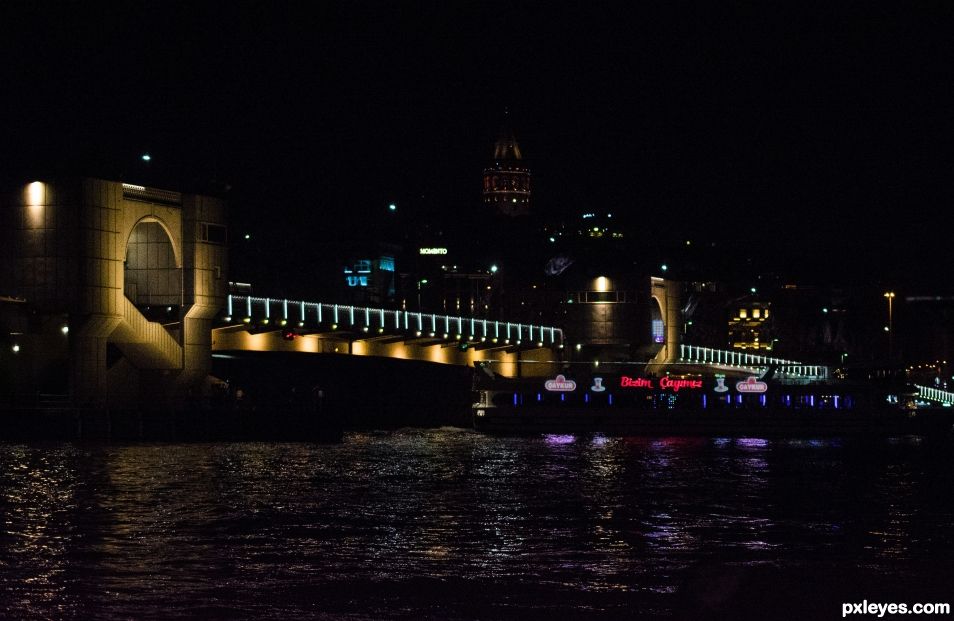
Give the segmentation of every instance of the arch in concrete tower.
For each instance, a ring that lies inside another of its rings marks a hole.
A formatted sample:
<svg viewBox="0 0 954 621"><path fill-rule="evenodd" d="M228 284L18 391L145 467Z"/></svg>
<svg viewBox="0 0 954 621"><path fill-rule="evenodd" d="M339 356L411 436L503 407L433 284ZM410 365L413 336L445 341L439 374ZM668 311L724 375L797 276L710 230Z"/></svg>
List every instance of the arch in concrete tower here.
<svg viewBox="0 0 954 621"><path fill-rule="evenodd" d="M182 251L173 243L170 227L161 219L151 215L140 218L133 226L125 240L123 290L126 297L138 306L182 306L183 300Z"/></svg>
<svg viewBox="0 0 954 621"><path fill-rule="evenodd" d="M676 360L680 339L681 322L680 315L680 292L678 283L657 277L651 277L651 297L658 310L661 319L664 338L664 343L654 359L654 363L670 363ZM651 315L654 319L656 308L651 308Z"/></svg>

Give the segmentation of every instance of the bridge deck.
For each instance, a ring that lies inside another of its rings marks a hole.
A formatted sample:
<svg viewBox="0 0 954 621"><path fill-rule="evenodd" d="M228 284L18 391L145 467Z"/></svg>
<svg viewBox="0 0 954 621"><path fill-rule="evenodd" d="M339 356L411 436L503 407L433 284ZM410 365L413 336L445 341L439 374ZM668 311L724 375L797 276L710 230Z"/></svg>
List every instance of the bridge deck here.
<svg viewBox="0 0 954 621"><path fill-rule="evenodd" d="M341 330L384 335L402 335L415 338L425 337L466 342L563 348L564 337L562 329L550 326L496 321L486 319L355 306L249 296L229 295L223 320L227 322L238 321L245 324L266 325L314 330L325 328L331 331Z"/></svg>

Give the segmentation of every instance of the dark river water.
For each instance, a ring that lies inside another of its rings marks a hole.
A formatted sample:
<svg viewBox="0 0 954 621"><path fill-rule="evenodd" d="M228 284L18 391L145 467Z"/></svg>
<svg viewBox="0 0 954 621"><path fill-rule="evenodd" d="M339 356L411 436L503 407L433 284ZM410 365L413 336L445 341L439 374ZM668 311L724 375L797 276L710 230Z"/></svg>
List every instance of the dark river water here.
<svg viewBox="0 0 954 621"><path fill-rule="evenodd" d="M954 499L954 461L949 443L930 443L911 438L888 440L631 439L594 436L485 437L463 428L349 434L337 445L242 443L182 444L0 444L0 618L21 619L383 619L638 619L841 618L841 601L954 602Z"/></svg>

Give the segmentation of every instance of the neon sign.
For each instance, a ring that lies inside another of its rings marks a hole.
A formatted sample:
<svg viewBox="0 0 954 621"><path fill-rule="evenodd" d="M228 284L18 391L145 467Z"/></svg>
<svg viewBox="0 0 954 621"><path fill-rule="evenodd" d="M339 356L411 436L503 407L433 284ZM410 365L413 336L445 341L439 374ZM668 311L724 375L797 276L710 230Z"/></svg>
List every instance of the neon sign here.
<svg viewBox="0 0 954 621"><path fill-rule="evenodd" d="M419 249L419 255L444 255L448 254L448 249L443 247L427 247Z"/></svg>
<svg viewBox="0 0 954 621"><path fill-rule="evenodd" d="M736 390L740 393L765 393L768 388L767 382L759 381L756 376L750 376L745 380L736 383Z"/></svg>
<svg viewBox="0 0 954 621"><path fill-rule="evenodd" d="M653 383L651 380L643 378L633 378L626 376L621 376L620 388L641 388L652 389L654 388Z"/></svg>
<svg viewBox="0 0 954 621"><path fill-rule="evenodd" d="M573 380L567 380L564 375L560 374L555 379L547 380L545 383L545 390L553 392L570 392L576 390L576 382Z"/></svg>
<svg viewBox="0 0 954 621"><path fill-rule="evenodd" d="M659 379L658 386L659 390L670 390L674 392L684 389L688 389L693 390L702 388L703 380L679 379L675 379L668 376ZM651 390L655 388L653 380L645 378L634 378L627 376L622 376L620 382L620 388L634 388L647 389Z"/></svg>

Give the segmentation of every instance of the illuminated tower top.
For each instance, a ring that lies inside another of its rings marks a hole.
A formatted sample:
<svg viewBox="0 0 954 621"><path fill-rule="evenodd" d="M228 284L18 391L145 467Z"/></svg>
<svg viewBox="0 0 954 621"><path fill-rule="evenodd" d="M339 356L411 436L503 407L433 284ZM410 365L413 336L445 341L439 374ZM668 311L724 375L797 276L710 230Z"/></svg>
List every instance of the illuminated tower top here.
<svg viewBox="0 0 954 621"><path fill-rule="evenodd" d="M485 205L495 207L497 212L510 216L528 215L530 207L530 171L523 161L522 153L512 130L507 127L498 134L494 150L493 164L483 170L483 199Z"/></svg>

